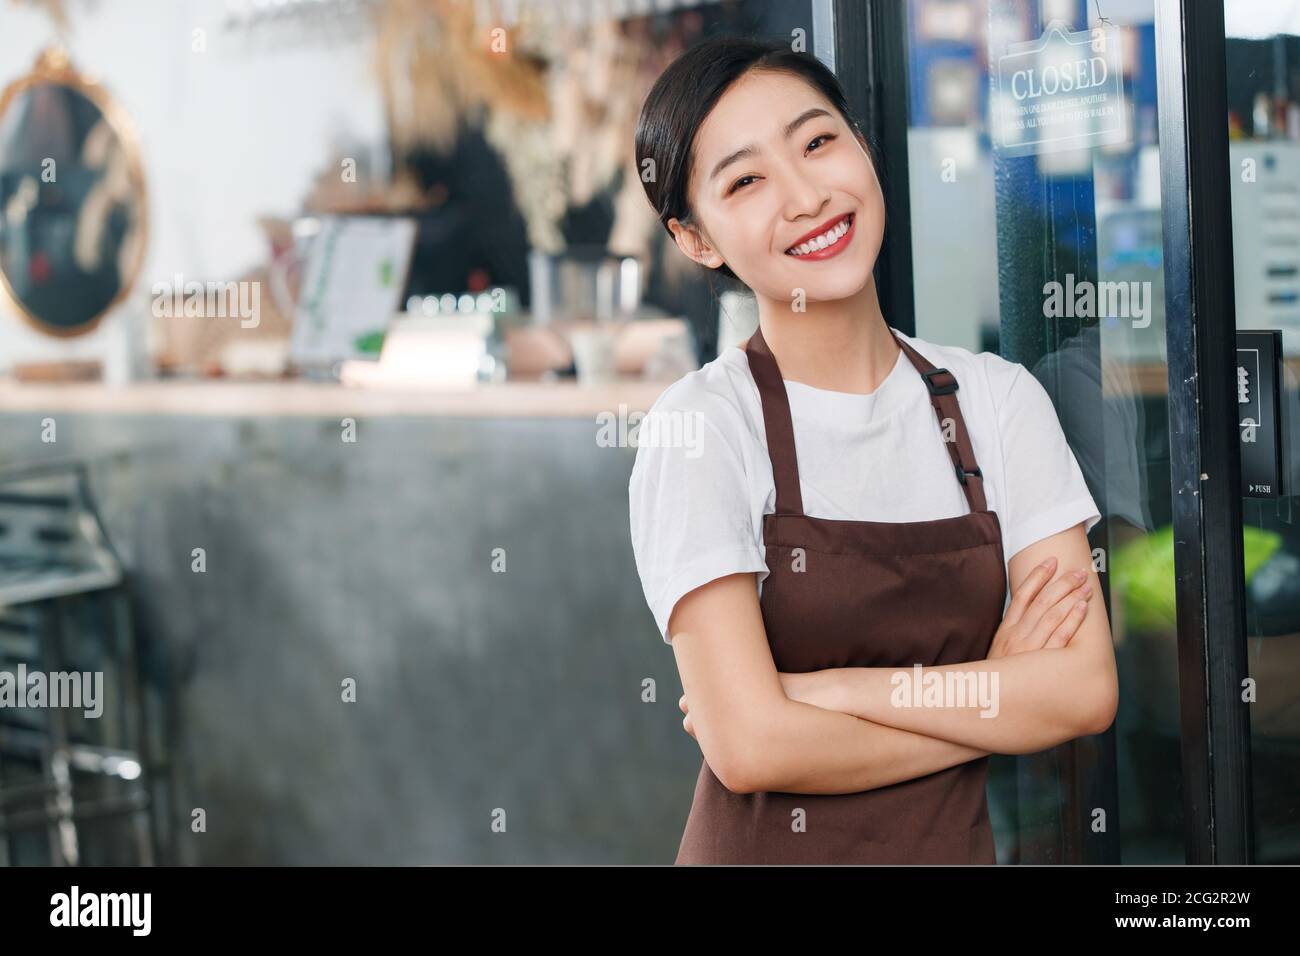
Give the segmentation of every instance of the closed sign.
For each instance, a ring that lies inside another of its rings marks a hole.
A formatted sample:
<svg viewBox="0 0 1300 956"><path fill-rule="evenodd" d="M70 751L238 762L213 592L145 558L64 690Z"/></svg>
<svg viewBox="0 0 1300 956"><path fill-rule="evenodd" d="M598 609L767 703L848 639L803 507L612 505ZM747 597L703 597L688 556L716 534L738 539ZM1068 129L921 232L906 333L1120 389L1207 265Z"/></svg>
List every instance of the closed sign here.
<svg viewBox="0 0 1300 956"><path fill-rule="evenodd" d="M1123 86L1122 46L1118 29L1107 25L1073 33L1060 24L1052 24L1039 39L1012 44L998 60L992 106L996 147L1009 157L1127 142L1128 136L1127 106Z"/></svg>

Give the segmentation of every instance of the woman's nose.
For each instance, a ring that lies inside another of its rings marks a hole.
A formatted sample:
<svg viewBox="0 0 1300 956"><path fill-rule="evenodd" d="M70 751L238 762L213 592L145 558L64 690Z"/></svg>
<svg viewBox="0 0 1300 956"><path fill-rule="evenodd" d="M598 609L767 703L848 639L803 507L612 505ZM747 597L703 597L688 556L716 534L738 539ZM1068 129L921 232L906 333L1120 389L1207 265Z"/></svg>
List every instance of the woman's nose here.
<svg viewBox="0 0 1300 956"><path fill-rule="evenodd" d="M785 173L783 186L786 199L786 216L792 220L802 216L814 216L822 210L829 198L829 192L814 178L798 168L794 168Z"/></svg>

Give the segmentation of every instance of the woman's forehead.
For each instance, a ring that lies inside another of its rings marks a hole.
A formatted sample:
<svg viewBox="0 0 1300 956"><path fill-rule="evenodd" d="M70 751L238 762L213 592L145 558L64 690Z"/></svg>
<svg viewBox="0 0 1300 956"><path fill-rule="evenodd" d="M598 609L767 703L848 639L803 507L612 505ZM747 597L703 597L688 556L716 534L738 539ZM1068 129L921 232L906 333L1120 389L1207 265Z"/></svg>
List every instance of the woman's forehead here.
<svg viewBox="0 0 1300 956"><path fill-rule="evenodd" d="M706 187L716 164L744 149L760 153L772 143L782 141L785 130L802 116L812 110L821 110L832 117L836 115L832 105L816 88L799 77L784 73L753 70L736 81L719 99L702 124L695 138L694 149L693 180Z"/></svg>
<svg viewBox="0 0 1300 956"><path fill-rule="evenodd" d="M784 73L753 70L728 87L705 118L696 136L697 155L702 156L708 149L729 151L751 143L761 148L764 140L781 137L782 128L808 109L821 108L834 115L832 105L816 88L801 78Z"/></svg>

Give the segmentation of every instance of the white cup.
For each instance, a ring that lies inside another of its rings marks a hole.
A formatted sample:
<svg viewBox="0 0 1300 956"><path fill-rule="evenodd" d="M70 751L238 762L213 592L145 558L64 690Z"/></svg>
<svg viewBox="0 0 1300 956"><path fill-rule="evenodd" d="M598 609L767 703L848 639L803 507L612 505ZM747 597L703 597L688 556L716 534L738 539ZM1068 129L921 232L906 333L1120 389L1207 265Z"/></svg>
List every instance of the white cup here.
<svg viewBox="0 0 1300 956"><path fill-rule="evenodd" d="M587 329L576 329L569 335L579 384L588 385L609 383L616 379L615 345L617 332L612 329L598 327Z"/></svg>

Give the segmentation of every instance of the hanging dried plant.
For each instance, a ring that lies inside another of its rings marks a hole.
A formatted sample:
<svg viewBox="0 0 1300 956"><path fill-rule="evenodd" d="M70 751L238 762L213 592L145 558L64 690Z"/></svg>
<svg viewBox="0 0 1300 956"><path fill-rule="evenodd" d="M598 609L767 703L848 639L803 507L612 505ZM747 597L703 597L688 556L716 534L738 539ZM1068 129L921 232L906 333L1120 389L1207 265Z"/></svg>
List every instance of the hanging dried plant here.
<svg viewBox="0 0 1300 956"><path fill-rule="evenodd" d="M641 66L648 53L647 43L626 33L617 21L606 19L576 24L528 19L539 15L536 7L528 7L518 33L548 62L547 88L550 110L548 118L538 122L505 110L492 112L485 127L488 138L504 157L514 185L516 199L528 223L530 243L544 252L559 253L565 246L558 224L569 206L582 206L608 187L623 169L626 186L616 203L616 223L610 246L639 251L649 227L631 203L645 198L627 190L628 176L635 177L632 143L637 111L653 77L647 78Z"/></svg>
<svg viewBox="0 0 1300 956"><path fill-rule="evenodd" d="M665 54L645 29L627 29L616 19L598 18L575 23L544 4L524 4L511 26L478 19L479 11L491 12L497 4L472 4L462 0L390 0L377 13L377 64L392 143L398 153L420 146L448 153L462 121L480 122L484 135L504 160L533 248L556 254L565 248L559 223L568 207L583 205L610 185L622 169L625 183L616 201L616 220L610 245L637 255L645 249L656 222L642 195L632 154L633 133L640 104L659 70L646 68Z"/></svg>
<svg viewBox="0 0 1300 956"><path fill-rule="evenodd" d="M473 5L453 0L390 0L377 11L377 66L390 132L397 150L425 145L446 154L454 146L456 129L465 116L501 109L536 119L545 119L548 113L543 64L515 48L513 30L476 20Z"/></svg>

